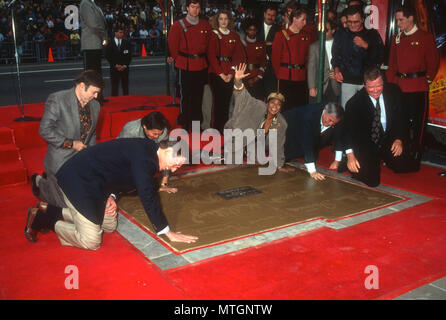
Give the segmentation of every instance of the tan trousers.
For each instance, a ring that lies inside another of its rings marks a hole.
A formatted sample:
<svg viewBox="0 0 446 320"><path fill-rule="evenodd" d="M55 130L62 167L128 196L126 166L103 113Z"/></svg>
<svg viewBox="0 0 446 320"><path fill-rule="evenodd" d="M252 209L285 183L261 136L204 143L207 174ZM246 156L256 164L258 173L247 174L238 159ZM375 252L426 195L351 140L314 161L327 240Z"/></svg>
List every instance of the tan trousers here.
<svg viewBox="0 0 446 320"><path fill-rule="evenodd" d="M64 219L59 221L55 224L55 231L62 245L67 246L73 246L89 250L96 250L100 247L102 240L102 232L113 232L117 226L117 217L112 218L106 215L104 216L103 225L98 225L93 223L83 216L71 203L68 199L65 194L63 194L64 200L68 207L63 209L62 212Z"/></svg>

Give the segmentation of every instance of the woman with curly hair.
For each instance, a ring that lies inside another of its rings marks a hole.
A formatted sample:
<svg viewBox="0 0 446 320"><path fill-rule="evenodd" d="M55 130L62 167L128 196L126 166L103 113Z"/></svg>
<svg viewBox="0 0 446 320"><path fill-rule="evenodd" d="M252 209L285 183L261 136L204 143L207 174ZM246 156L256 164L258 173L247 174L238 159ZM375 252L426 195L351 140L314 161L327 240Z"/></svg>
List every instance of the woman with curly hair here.
<svg viewBox="0 0 446 320"><path fill-rule="evenodd" d="M233 80L234 74L234 67L240 63L245 61L245 56L239 35L233 31L234 27L234 21L231 13L226 10L220 10L212 19L211 23L212 29L207 53L209 64L209 81L213 96L213 127L222 133L225 124L229 116L229 107L232 95Z"/></svg>

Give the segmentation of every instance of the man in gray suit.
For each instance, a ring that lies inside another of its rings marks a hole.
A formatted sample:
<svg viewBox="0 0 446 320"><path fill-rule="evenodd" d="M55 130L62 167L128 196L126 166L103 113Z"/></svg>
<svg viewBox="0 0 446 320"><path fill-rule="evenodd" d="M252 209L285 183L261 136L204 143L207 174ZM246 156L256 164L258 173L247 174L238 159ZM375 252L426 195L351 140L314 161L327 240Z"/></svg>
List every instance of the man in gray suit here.
<svg viewBox="0 0 446 320"><path fill-rule="evenodd" d="M336 23L330 20L326 22L325 60L324 65L323 94L322 97L322 102L338 102L340 91L340 83L335 80L333 71L331 67L331 48L333 41L333 36L336 31ZM309 91L309 103L316 103L318 94L317 89L318 77L319 55L319 50L320 42L319 40L310 45L309 49L309 53L307 73L307 80Z"/></svg>
<svg viewBox="0 0 446 320"><path fill-rule="evenodd" d="M44 180L39 174L33 174L31 179L33 194L39 199L59 207L64 207L65 203L62 196L58 190L55 175L61 166L78 152L88 147L96 144L96 126L99 116L100 106L96 98L105 85L101 75L93 70L87 70L78 75L75 80L75 86L70 89L57 92L50 95L47 100L45 106L45 110L39 128L39 134L48 144L47 152L44 161Z"/></svg>
<svg viewBox="0 0 446 320"><path fill-rule="evenodd" d="M84 70L92 69L101 73L101 63L102 49L107 43L106 21L102 11L94 2L93 0L82 0L80 6L80 19L82 31L81 36L81 50L83 51L84 59Z"/></svg>

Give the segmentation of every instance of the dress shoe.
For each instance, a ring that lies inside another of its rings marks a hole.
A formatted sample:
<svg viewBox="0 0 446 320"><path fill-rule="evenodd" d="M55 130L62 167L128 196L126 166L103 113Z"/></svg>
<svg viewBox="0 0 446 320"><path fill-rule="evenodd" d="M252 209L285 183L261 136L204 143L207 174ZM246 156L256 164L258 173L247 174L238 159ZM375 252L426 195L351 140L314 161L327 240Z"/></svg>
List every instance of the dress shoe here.
<svg viewBox="0 0 446 320"><path fill-rule="evenodd" d="M36 204L36 208L43 213L46 213L47 211L48 203L46 202L40 201ZM46 234L51 230L44 228L40 230L39 230L42 234Z"/></svg>
<svg viewBox="0 0 446 320"><path fill-rule="evenodd" d="M40 193L39 187L37 185L37 177L40 176L36 173L34 173L31 177L31 181L32 191L33 195L37 198L39 197Z"/></svg>
<svg viewBox="0 0 446 320"><path fill-rule="evenodd" d="M38 208L34 208L32 207L28 209L27 213L27 217L26 224L24 232L26 238L31 242L37 242L37 235L38 231L33 229L31 227L36 216L38 211Z"/></svg>

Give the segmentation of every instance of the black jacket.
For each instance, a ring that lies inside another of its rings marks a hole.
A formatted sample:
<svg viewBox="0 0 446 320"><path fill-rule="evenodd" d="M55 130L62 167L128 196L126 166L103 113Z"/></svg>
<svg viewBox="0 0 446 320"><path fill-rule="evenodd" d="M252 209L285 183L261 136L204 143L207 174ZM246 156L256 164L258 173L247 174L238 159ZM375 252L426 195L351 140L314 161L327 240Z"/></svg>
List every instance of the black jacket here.
<svg viewBox="0 0 446 320"><path fill-rule="evenodd" d="M157 144L150 139L134 138L123 138L108 141L83 150L79 152L65 163L56 174L59 186L76 209L89 220L97 225L103 223L105 204L110 193L127 192L136 189L146 213L157 232L167 227L167 221L161 209L157 190L155 189L153 176L158 170Z"/></svg>
<svg viewBox="0 0 446 320"><path fill-rule="evenodd" d="M120 48L118 48L115 42L115 38L110 39L105 51L105 56L109 63L111 68L113 68L117 65L126 65L128 71L128 67L131 62L132 57L131 52L131 45L128 39L122 39Z"/></svg>
<svg viewBox="0 0 446 320"><path fill-rule="evenodd" d="M364 28L360 31L356 33L352 33L347 29L341 28L334 34L334 41L332 47L332 58L331 62L333 68L339 67L344 79L344 83L357 84L363 84L363 75L365 70L372 65L378 66L382 64L384 60L384 46L380 34L374 29L368 29ZM354 44L353 40L355 36L358 36L368 43L368 48L367 50Z"/></svg>
<svg viewBox="0 0 446 320"><path fill-rule="evenodd" d="M365 88L358 92L347 102L345 112L345 128L344 133L345 149L353 149L354 152L360 149L365 148L371 150L376 149L376 144L372 141L371 136L372 125L375 108ZM398 86L387 82L384 86L383 93L386 115L386 130L382 139L382 144L391 145L395 139L406 140L407 134L405 122L403 116L401 100L401 92Z"/></svg>
<svg viewBox="0 0 446 320"><path fill-rule="evenodd" d="M333 146L335 150L342 151L344 150L342 138L342 121L335 126L328 129L321 135L321 118L325 104L321 103L316 103L286 110L283 114L288 124L286 135L285 150L286 161L291 159L303 156L306 163L316 162L319 150L333 140Z"/></svg>
<svg viewBox="0 0 446 320"><path fill-rule="evenodd" d="M262 21L258 26L259 30L257 36L256 34L257 39L267 42L273 42L276 32L280 32L281 28L279 25L275 24L272 25L268 33L268 35L265 39L264 26L264 22ZM268 62L272 61L271 60L272 50L272 45L267 45L266 48L267 56L269 57L267 61Z"/></svg>

